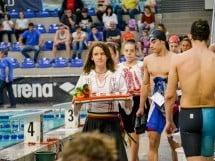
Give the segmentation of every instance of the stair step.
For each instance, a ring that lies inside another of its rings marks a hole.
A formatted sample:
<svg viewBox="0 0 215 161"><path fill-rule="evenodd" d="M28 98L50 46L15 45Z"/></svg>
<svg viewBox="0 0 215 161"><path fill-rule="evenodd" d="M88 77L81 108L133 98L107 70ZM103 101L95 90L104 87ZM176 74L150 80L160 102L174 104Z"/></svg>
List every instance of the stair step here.
<svg viewBox="0 0 215 161"><path fill-rule="evenodd" d="M172 12L177 12L194 11L200 11L204 10L204 1L202 0L188 0L190 1L184 0L161 0L160 4L159 2L161 12L163 13Z"/></svg>

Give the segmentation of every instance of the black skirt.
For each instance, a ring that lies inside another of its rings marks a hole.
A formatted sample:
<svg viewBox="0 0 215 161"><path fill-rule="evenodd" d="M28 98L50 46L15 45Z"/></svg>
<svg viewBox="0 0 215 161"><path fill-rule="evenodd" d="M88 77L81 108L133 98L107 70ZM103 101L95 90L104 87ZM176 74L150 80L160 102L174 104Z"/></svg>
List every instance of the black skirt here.
<svg viewBox="0 0 215 161"><path fill-rule="evenodd" d="M100 132L108 135L115 138L117 146L118 154L118 160L116 161L128 161L128 160L125 148L123 141L123 137L121 136L120 127L120 119L115 117L116 118L95 118L87 117L83 130L83 132L90 132L96 130L97 130Z"/></svg>

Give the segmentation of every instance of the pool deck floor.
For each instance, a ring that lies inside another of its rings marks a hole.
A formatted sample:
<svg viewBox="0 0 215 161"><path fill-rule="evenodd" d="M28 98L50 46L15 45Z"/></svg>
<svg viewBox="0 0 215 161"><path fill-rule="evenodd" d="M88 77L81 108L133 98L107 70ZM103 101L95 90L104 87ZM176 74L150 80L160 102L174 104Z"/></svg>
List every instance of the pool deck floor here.
<svg viewBox="0 0 215 161"><path fill-rule="evenodd" d="M20 143L14 146L1 150L0 151L0 161L34 161L34 152L38 151L51 150L56 150L56 143L54 142L50 142L48 147L47 144L43 144L45 145L40 144L30 145L26 143ZM74 130L62 128L50 132L45 134L44 136L45 140L48 138L65 138L60 140L64 142L69 139L69 137L79 130L80 132L80 129L76 129ZM159 150L159 161L171 161L171 154L170 150L165 134L163 134L161 138L161 142ZM147 161L148 142L148 138L147 133L140 135L140 144L139 155L140 161ZM36 108L41 109L51 107L50 105L29 105L25 104L27 105L17 105L17 109L29 109ZM130 155L129 153L129 149L127 146L128 157L128 159ZM3 108L7 111L9 109Z"/></svg>

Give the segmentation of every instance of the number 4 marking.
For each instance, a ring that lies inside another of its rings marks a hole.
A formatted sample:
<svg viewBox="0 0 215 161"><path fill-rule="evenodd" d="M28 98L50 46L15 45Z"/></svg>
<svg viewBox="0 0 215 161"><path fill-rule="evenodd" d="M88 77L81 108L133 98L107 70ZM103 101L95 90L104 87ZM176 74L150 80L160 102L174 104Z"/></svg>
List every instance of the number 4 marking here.
<svg viewBox="0 0 215 161"><path fill-rule="evenodd" d="M28 129L28 133L32 134L31 135L32 137L33 135L35 131L34 132L33 122L30 122L29 125Z"/></svg>

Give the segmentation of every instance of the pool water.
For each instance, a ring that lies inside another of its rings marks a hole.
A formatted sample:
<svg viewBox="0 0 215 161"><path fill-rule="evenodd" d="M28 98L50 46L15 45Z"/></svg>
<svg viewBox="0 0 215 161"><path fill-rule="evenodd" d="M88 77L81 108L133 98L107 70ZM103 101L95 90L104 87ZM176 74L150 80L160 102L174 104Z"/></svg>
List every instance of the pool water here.
<svg viewBox="0 0 215 161"><path fill-rule="evenodd" d="M38 112L38 110L24 110L20 111L0 111L0 150L10 146L14 145L23 141L24 139L24 119L18 119L20 120L13 119L15 120L10 120L9 117L25 113L32 112ZM43 132L46 133L50 131L60 127L64 125L64 113L60 112L49 112L43 114Z"/></svg>

